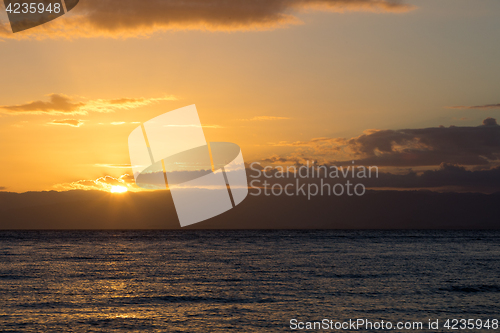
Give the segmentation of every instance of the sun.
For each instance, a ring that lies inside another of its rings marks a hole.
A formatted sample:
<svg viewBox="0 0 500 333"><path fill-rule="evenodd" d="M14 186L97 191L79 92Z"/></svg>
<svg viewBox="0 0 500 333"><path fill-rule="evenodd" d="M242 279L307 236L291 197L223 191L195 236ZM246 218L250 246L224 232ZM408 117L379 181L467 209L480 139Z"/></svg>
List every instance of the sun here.
<svg viewBox="0 0 500 333"><path fill-rule="evenodd" d="M110 192L113 193L124 193L128 191L128 189L124 186L112 186Z"/></svg>

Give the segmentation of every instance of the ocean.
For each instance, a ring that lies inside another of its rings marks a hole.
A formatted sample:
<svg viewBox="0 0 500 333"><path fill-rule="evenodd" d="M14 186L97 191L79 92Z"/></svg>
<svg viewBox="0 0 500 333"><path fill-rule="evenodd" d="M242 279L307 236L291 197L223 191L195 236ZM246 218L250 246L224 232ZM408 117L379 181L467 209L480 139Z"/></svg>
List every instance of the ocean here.
<svg viewBox="0 0 500 333"><path fill-rule="evenodd" d="M424 323L421 331L446 332L460 330L460 319L473 319L474 331L494 332L493 322L500 318L500 231L344 231L334 230L290 231L194 231L0 231L0 332L244 332L341 331L329 329L298 330L318 322L340 325L360 319L374 323ZM419 331L418 325L409 329L380 329L376 331ZM457 321L456 329L443 327L448 319ZM429 321L439 320L437 329L426 329ZM362 326L354 330L371 331L368 327Z"/></svg>

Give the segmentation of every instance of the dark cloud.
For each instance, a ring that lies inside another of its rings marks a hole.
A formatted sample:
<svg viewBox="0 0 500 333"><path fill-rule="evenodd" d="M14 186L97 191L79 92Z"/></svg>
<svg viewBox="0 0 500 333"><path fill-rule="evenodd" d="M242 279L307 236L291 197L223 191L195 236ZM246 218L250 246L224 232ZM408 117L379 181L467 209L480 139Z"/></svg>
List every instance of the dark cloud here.
<svg viewBox="0 0 500 333"><path fill-rule="evenodd" d="M66 119L62 120L54 120L48 124L57 125L66 125L74 127L79 127L83 125L84 124L82 120L76 119Z"/></svg>
<svg viewBox="0 0 500 333"><path fill-rule="evenodd" d="M439 169L426 171L422 173L419 177L421 187L436 186L448 186L471 187L491 187L500 190L500 167L496 167L488 170L480 170L472 171L460 166L448 164L442 164Z"/></svg>
<svg viewBox="0 0 500 333"><path fill-rule="evenodd" d="M483 121L483 126L498 126L496 119L489 117L484 120Z"/></svg>
<svg viewBox="0 0 500 333"><path fill-rule="evenodd" d="M0 191L4 191L8 188L2 186L0 186Z"/></svg>
<svg viewBox="0 0 500 333"><path fill-rule="evenodd" d="M80 2L78 6L62 20L57 20L39 27L36 31L26 32L39 38L63 36L71 38L80 37L111 36L136 36L147 35L156 31L194 29L199 30L222 31L247 30L265 30L287 25L301 23L295 14L302 11L311 10L342 12L350 11L393 12L405 12L410 10L414 7L399 0L230 0L186 0L182 1L168 0L150 0L146 1L126 0L87 0ZM0 30L0 34L7 38L8 35ZM27 35L20 35L16 38L20 38Z"/></svg>
<svg viewBox="0 0 500 333"><path fill-rule="evenodd" d="M405 174L379 173L378 179L371 179L367 182L367 186L373 187L394 188L447 188L455 190L470 191L478 191L493 192L500 191L500 167L496 167L488 170L479 170L473 171L461 166L443 163L438 169L425 171L421 173L417 173L411 170Z"/></svg>
<svg viewBox="0 0 500 333"><path fill-rule="evenodd" d="M443 127L418 129L390 130L375 131L347 141L348 146L356 155L362 157L355 162L363 164L369 164L381 166L430 166L445 163L468 165L482 165L487 164L500 158L500 127L493 118L488 118L483 121L483 125L475 127L460 127L452 126L447 128Z"/></svg>
<svg viewBox="0 0 500 333"><path fill-rule="evenodd" d="M496 104L491 104L472 106L452 106L446 108L453 109L499 109L500 107L500 103Z"/></svg>
<svg viewBox="0 0 500 333"><path fill-rule="evenodd" d="M322 178L324 183L335 184L340 183L345 184L347 179L354 184L360 183L369 188L416 189L446 189L450 191L464 191L487 192L491 193L500 191L500 166L485 170L470 170L461 166L443 163L436 170L429 170L422 172L416 172L410 169L406 173L397 174L389 172L383 172L375 168L371 168L371 177L367 167L365 175L358 173L360 169L356 164L353 170L355 170L354 177L352 175L352 164L343 166L333 165L317 165L314 174L310 166L308 175L316 175L305 178L300 178L300 181L306 183L315 183L320 184ZM286 173L286 167L280 170L278 166L270 170L267 170L267 177L262 175L260 178L261 182L267 180L269 184L279 183L284 185L295 181L293 170L298 170L307 166L296 163L295 169L292 168L288 177L280 177L276 172L282 171ZM261 174L255 170L258 169L262 173L262 167L257 168L255 165L247 169L247 173L250 181ZM335 178L331 177L332 168L337 168L339 177ZM302 174L306 174L305 170L302 170Z"/></svg>
<svg viewBox="0 0 500 333"><path fill-rule="evenodd" d="M466 165L487 165L500 159L500 127L494 118L486 118L481 126L473 127L442 126L431 128L392 130L368 130L362 135L350 139L338 138L320 138L304 142L282 143L274 144L278 146L296 147L297 151L286 158L291 162L309 160L318 160L322 163L334 162L340 165L350 164L353 159L357 164L368 165L403 167L430 166L438 166L443 163Z"/></svg>

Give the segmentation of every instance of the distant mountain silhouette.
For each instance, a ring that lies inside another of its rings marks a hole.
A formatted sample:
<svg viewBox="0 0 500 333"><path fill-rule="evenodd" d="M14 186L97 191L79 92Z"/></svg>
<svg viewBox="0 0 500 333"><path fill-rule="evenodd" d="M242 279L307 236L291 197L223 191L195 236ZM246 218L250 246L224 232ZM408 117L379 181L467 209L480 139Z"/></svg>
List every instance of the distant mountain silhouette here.
<svg viewBox="0 0 500 333"><path fill-rule="evenodd" d="M185 229L500 229L500 193L489 194L469 193L439 193L428 191L369 191L363 196L315 197L310 200L302 196L248 196L246 200L232 210L206 221L190 226ZM0 229L180 229L172 198L169 191L116 194L94 191L69 191L67 192L29 192L20 194L16 193L0 192Z"/></svg>

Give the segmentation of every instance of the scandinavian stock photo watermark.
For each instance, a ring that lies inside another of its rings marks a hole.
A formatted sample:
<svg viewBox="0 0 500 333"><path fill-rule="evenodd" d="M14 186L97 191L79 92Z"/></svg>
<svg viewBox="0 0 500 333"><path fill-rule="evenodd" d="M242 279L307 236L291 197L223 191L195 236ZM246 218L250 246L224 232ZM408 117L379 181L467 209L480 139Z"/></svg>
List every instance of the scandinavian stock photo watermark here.
<svg viewBox="0 0 500 333"><path fill-rule="evenodd" d="M324 165L318 165L313 161L308 161L300 165L278 166L268 166L262 167L261 162L255 162L251 163L250 168L251 172L249 176L251 179L249 183L250 195L255 196L265 195L266 196L307 196L308 200L316 196L363 196L366 192L366 187L362 180L378 178L379 170L377 166L366 166L354 165L354 160L351 165L346 166Z"/></svg>
<svg viewBox="0 0 500 333"><path fill-rule="evenodd" d="M292 330L312 330L319 331L323 330L352 331L364 331L415 330L437 331L460 330L498 330L499 326L499 320L495 318L486 318L481 319L477 318L457 318L439 319L433 318L421 321L401 321L393 322L385 320L374 320L363 318L340 320L324 319L316 321L305 321L294 318L289 320L289 328Z"/></svg>

